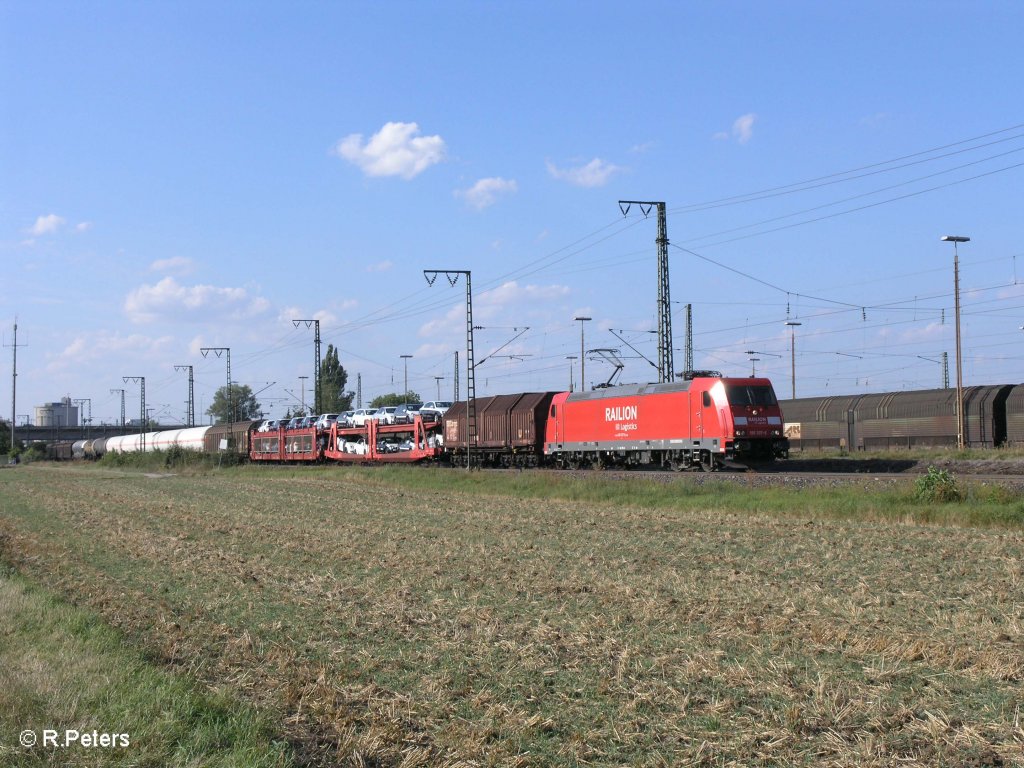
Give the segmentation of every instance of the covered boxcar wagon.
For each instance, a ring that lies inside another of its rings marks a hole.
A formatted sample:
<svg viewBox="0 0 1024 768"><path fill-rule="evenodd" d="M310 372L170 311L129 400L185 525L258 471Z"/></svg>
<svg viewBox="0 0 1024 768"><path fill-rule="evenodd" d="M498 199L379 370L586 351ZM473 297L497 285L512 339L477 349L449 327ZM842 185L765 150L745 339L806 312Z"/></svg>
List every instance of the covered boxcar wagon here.
<svg viewBox="0 0 1024 768"><path fill-rule="evenodd" d="M957 442L956 389L948 388L833 397L809 398L782 401L781 405L786 418L786 432L794 450L842 449L847 450L881 450L955 446ZM1013 388L1007 385L964 387L964 442L967 447L997 447L1007 441L1008 398Z"/></svg>
<svg viewBox="0 0 1024 768"><path fill-rule="evenodd" d="M539 466L543 454L544 428L550 404L557 392L533 392L474 399L477 440L471 449L477 454L473 462L486 466L509 467L517 466L528 467ZM458 401L442 417L445 454L453 464L464 466L467 460L469 444L468 414L466 401Z"/></svg>

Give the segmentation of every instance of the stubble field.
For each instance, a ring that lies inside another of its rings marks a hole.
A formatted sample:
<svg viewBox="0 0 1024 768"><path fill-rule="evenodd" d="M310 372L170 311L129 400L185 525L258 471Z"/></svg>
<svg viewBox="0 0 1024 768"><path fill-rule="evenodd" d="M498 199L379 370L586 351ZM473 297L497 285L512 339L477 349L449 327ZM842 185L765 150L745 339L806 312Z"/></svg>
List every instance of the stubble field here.
<svg viewBox="0 0 1024 768"><path fill-rule="evenodd" d="M1019 529L983 529L767 515L718 508L712 497L699 509L656 509L625 504L520 498L503 490L420 487L416 469L388 474L354 470L246 471L159 477L100 468L26 467L1 475L0 556L27 578L98 612L135 647L213 690L230 692L266 714L299 763L318 765L848 765L1024 765L1024 536Z"/></svg>

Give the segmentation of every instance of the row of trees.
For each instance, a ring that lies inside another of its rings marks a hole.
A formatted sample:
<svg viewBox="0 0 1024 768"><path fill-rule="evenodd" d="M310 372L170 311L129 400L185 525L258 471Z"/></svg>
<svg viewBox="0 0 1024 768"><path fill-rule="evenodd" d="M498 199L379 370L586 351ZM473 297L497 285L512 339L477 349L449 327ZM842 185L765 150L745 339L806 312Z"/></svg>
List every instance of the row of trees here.
<svg viewBox="0 0 1024 768"><path fill-rule="evenodd" d="M11 453L11 427L10 422L0 419L0 455L6 455Z"/></svg>
<svg viewBox="0 0 1024 768"><path fill-rule="evenodd" d="M249 385L232 384L230 390L225 386L218 389L206 414L213 417L217 423L254 420L262 417L262 407ZM340 363L337 349L329 344L320 368L322 406L325 413L338 413L350 409L356 393L345 390L348 380L348 373ZM301 408L290 408L287 415L300 415ZM407 401L399 400L396 404Z"/></svg>
<svg viewBox="0 0 1024 768"><path fill-rule="evenodd" d="M400 405L406 403L417 403L422 402L422 398L416 392L410 391L404 395L397 393L391 393L379 396L373 399L369 405L370 408L375 408Z"/></svg>

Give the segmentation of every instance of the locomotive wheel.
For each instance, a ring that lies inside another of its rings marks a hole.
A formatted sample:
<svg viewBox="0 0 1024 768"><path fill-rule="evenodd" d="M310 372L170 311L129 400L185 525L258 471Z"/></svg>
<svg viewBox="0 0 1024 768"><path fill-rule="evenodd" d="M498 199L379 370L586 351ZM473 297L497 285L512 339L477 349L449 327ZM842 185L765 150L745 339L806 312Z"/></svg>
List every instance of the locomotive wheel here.
<svg viewBox="0 0 1024 768"><path fill-rule="evenodd" d="M700 459L701 470L704 472L711 472L715 470L715 463L710 452L702 452Z"/></svg>

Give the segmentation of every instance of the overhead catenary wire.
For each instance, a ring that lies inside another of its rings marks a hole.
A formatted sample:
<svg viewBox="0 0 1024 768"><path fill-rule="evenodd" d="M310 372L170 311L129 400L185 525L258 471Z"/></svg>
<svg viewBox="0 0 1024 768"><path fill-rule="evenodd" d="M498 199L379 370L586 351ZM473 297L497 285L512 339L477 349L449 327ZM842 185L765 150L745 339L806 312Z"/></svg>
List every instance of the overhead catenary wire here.
<svg viewBox="0 0 1024 768"><path fill-rule="evenodd" d="M830 182L837 183L862 178L861 172L882 168L886 171L899 169L906 166L885 167L948 149L1024 128L1024 122L966 139L901 156L888 160L876 162L844 171L834 172L802 181L769 188L753 192L721 198L709 201L673 207L670 212L679 213L705 210L716 207L744 203L822 186L821 182ZM928 160L941 158L1023 137L1024 133L933 158Z"/></svg>
<svg viewBox="0 0 1024 768"><path fill-rule="evenodd" d="M1019 147L1000 154L981 159L895 184L786 214L731 228L684 240L688 243L694 243L758 227L821 210L852 201L869 197L943 175L998 158L1024 151L1024 147ZM990 173L1013 169L1022 164L1016 164L1003 169L998 169ZM953 182L950 185L981 177L977 176ZM817 222L821 219L814 219L807 222L801 222L794 226ZM936 187L925 191L931 191L944 187ZM862 210L858 207L850 212Z"/></svg>
<svg viewBox="0 0 1024 768"><path fill-rule="evenodd" d="M499 284L504 280L521 278L535 274L582 253L624 231L617 223L622 219L615 219L568 244L535 259L514 270L508 271L489 280L482 280L480 284L485 290ZM338 333L350 333L369 323L385 323L422 315L451 303L444 300L409 303L413 298L426 292L421 289L362 315L358 318L332 327L325 327L325 332ZM889 160L819 177L805 181L713 201L701 205L749 198L756 195L788 189L801 188L809 184L832 178L847 177L851 174L866 170L874 169L955 147L1022 128L1024 124L1018 124L1009 127L938 147L913 153ZM852 213L867 207L871 207L903 199L906 195L886 201L882 201L847 211L839 212L807 222L799 222L788 226L799 226L826 218ZM934 187L930 190L922 190L907 196L919 195L942 187ZM637 217L626 227L641 223L642 219ZM988 146L999 142L989 142L973 149ZM1007 141L1019 137L1014 136L998 140ZM396 307L403 307L400 311L388 312ZM701 256L723 268L729 268ZM960 183L971 179L964 179L952 183ZM609 234L604 234L610 229L615 230ZM979 178L987 174L983 174L972 178ZM674 207L672 211L681 210ZM958 150L956 154L965 150Z"/></svg>
<svg viewBox="0 0 1024 768"><path fill-rule="evenodd" d="M729 202L751 202L761 195L779 196L786 190L797 192L825 186L824 182L831 179L837 183L876 175L1018 139L1024 134L1008 136L979 145L980 140L1020 130L1021 124L902 157L796 183L694 205L723 205ZM538 274L571 274L598 268L591 264L573 266L574 260L580 257L590 258L595 248L623 234L631 227L644 221L638 216L624 222L618 217L566 245L543 254L488 280L478 281L484 293L511 280L519 280ZM357 317L325 326L325 338L329 332L334 339L360 332L368 326L380 326L412 318L425 316L455 304L449 297L442 295L434 299L420 289L362 313ZM883 302L859 302L850 297L847 302L813 295L817 292L792 290L738 268L672 243L673 247L696 256L715 267L740 275L780 294L839 308L837 312L855 312L882 308L894 312L942 310L938 307L899 307L900 300ZM744 237L709 243L703 247L710 247L840 216L853 214L864 209L894 202L956 184L960 184L1020 167L1021 163L963 179L883 200L776 228L747 233ZM856 199L882 194L889 190L1001 157L994 155L987 158L908 181L878 189L842 200L714 233L704 237L713 238L729 233L764 228L769 223L799 216ZM282 336L273 343L252 351L238 351L238 365L255 365L273 355L307 345L305 337ZM389 365L352 349L355 345L348 344L343 347L337 345L351 359L360 360L385 369ZM941 298L943 294L933 293L929 296L904 299L904 303ZM708 329L704 326L696 334L723 333L730 329ZM603 262L622 264L622 256L603 257ZM639 251L631 251L629 255L637 254L636 262L651 258ZM857 329L887 327L893 324L886 322L882 326L858 324ZM1012 306L991 308L988 312L1013 311ZM685 206L670 208L674 212L700 209ZM929 156L951 148L959 148L938 156ZM537 333L524 338L524 342L533 340ZM765 327L777 321L765 321ZM440 358L435 367L444 365ZM154 385L166 380L157 379ZM965 309L965 317L972 313ZM976 145L964 148L970 142Z"/></svg>

